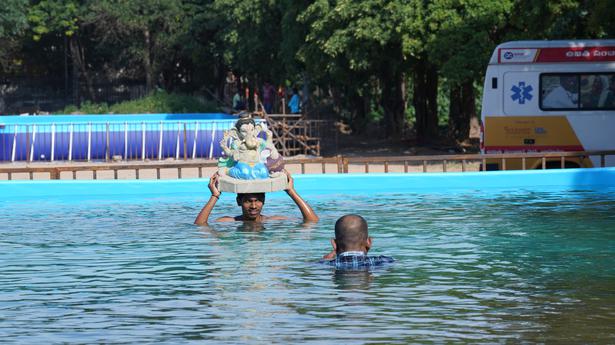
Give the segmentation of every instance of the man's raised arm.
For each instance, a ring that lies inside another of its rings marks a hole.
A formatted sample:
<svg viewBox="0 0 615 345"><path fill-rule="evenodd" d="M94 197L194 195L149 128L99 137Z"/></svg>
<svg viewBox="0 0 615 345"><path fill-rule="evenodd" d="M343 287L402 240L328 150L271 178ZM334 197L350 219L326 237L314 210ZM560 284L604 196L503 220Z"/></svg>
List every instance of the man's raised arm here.
<svg viewBox="0 0 615 345"><path fill-rule="evenodd" d="M194 222L197 225L207 225L209 217L216 203L219 199L221 193L218 189L217 185L219 176L217 172L211 177L208 187L211 192L210 198L208 201L204 206L196 218Z"/></svg>
<svg viewBox="0 0 615 345"><path fill-rule="evenodd" d="M301 198L294 188L294 181L290 173L285 170L285 172L288 178L288 189L286 189L286 192L291 198L299 208L302 214L304 222L318 222L319 218L315 213L308 203Z"/></svg>

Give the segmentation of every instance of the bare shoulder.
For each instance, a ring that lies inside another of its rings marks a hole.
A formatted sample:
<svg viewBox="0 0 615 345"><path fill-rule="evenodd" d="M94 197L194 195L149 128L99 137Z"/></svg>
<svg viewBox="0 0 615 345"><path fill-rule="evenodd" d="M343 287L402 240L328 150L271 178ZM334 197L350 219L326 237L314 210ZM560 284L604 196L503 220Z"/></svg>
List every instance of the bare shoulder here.
<svg viewBox="0 0 615 345"><path fill-rule="evenodd" d="M235 218L233 217L227 216L223 216L225 217L221 217L217 219L216 218L216 222L231 222L235 221Z"/></svg>
<svg viewBox="0 0 615 345"><path fill-rule="evenodd" d="M272 216L267 216L265 220L287 220L288 218L288 217L276 215Z"/></svg>

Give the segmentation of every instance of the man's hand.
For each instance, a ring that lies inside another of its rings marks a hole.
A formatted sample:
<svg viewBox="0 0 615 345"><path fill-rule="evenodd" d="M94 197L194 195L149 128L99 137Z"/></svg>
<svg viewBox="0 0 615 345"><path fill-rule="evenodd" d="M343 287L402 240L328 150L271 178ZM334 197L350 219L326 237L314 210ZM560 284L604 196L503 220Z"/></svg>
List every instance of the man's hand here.
<svg viewBox="0 0 615 345"><path fill-rule="evenodd" d="M323 256L323 259L326 260L332 260L336 258L336 251L334 250L329 253Z"/></svg>
<svg viewBox="0 0 615 345"><path fill-rule="evenodd" d="M288 182L288 186L286 190L287 192L294 191L294 180L291 175L290 172L285 169L284 168L284 172L287 176Z"/></svg>
<svg viewBox="0 0 615 345"><path fill-rule="evenodd" d="M209 217L211 212L218 200L221 193L218 188L218 182L219 176L218 171L212 175L209 182L208 187L211 193L211 196L208 201L203 207L195 219L194 223L198 225L207 225Z"/></svg>
<svg viewBox="0 0 615 345"><path fill-rule="evenodd" d="M332 251L325 255L323 257L324 260L332 260L336 258L337 252L337 244L335 241L335 239L331 239L330 241L332 246Z"/></svg>
<svg viewBox="0 0 615 345"><path fill-rule="evenodd" d="M221 194L221 193L218 188L218 182L219 176L218 172L217 172L213 174L208 185L210 191L212 195L213 196L219 198L219 197Z"/></svg>

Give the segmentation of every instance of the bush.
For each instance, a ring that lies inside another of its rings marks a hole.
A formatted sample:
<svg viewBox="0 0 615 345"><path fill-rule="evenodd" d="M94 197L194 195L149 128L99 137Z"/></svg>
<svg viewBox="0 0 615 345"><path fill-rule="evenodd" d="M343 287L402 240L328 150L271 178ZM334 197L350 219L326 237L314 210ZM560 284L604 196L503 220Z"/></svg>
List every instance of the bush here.
<svg viewBox="0 0 615 345"><path fill-rule="evenodd" d="M118 103L110 106L105 103L92 103L87 101L82 104L80 109L73 105L66 107L56 114L69 114L73 113L90 114L133 114L156 113L198 113L219 112L220 110L215 103L201 100L196 97L182 94L170 94L164 91L156 91L143 98L135 100Z"/></svg>

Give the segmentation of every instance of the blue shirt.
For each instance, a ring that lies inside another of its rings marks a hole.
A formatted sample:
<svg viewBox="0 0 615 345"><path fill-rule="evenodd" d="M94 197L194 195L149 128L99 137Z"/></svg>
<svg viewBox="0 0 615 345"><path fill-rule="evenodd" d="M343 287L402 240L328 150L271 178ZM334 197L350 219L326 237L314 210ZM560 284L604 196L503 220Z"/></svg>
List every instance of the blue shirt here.
<svg viewBox="0 0 615 345"><path fill-rule="evenodd" d="M368 256L366 253L358 251L351 251L338 254L334 260L321 260L320 262L334 267L340 269L354 269L376 267L391 263L395 261L392 257L384 256Z"/></svg>
<svg viewBox="0 0 615 345"><path fill-rule="evenodd" d="M288 104L289 107L291 111L291 113L299 113L300 111L300 99L299 95L295 94L293 94Z"/></svg>

